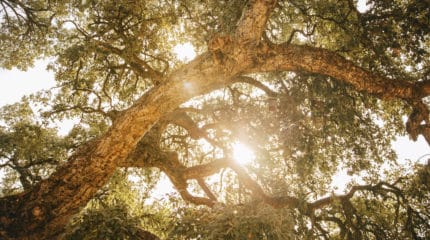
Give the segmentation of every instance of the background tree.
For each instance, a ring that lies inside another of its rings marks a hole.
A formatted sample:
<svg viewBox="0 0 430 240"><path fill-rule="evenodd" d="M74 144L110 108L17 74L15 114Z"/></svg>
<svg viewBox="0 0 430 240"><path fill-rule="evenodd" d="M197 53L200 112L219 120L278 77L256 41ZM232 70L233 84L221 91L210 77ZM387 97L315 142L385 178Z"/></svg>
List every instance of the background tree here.
<svg viewBox="0 0 430 240"><path fill-rule="evenodd" d="M2 111L4 126L1 130L1 163L7 174L0 203L0 237L8 239L94 238L133 238L153 235L148 230L166 238L226 239L424 239L430 236L428 199L429 164L398 165L391 143L396 136L407 134L415 141L421 135L430 143L430 128L428 124L430 7L427 1L368 1L368 12L359 12L355 1L185 1L51 1L46 2L2 0L2 22L2 66L26 68L37 58L51 57L49 69L55 72L57 86L49 91L38 93L23 103L5 107ZM161 171L168 177L179 194L171 196L168 211L155 203L151 207L160 211L158 228L143 220L150 209L136 207L150 196ZM189 41L200 55L188 63L181 62L172 52L175 45ZM334 193L332 178L342 168L354 177L343 194ZM57 136L50 122L74 117L80 121L67 136ZM255 155L254 162L244 165L233 158L239 143L247 145ZM127 174L142 179L145 188L137 192L131 187L125 187L115 195L118 186L129 186Z"/></svg>

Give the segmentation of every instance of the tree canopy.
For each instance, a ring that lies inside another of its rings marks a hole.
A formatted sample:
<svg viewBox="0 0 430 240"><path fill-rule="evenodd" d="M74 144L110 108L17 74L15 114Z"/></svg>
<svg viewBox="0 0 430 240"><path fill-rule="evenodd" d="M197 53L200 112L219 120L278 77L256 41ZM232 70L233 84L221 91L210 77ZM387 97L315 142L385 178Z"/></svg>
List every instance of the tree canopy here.
<svg viewBox="0 0 430 240"><path fill-rule="evenodd" d="M368 0L366 11L358 11L356 0L327 1L307 0L233 0L229 1L149 0L91 0L49 1L0 0L1 67L27 69L40 59L49 59L48 70L55 73L56 87L23 98L21 102L0 109L0 165L3 176L0 203L0 238L5 239L384 239L428 239L430 235L430 162L399 162L391 144L397 136L408 135L413 142L422 137L430 144L429 106L430 80L430 2L419 0L392 1L384 0ZM177 193L160 202L153 199L154 191L164 175L172 183ZM193 46L198 56L185 62L174 54L175 46L187 43ZM343 192L337 192L332 179L340 171L345 171L352 179ZM54 123L72 118L79 122L64 136L59 134ZM238 146L247 146L253 159L246 164L239 161L246 156L234 153L247 150Z"/></svg>

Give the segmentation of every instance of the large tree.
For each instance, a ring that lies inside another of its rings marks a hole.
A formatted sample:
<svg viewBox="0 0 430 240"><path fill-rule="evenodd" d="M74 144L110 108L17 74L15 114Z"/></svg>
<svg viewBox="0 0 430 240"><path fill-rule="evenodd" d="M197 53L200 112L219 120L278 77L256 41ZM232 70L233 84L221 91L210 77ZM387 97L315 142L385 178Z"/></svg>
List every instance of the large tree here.
<svg viewBox="0 0 430 240"><path fill-rule="evenodd" d="M61 237L71 218L103 189L118 168L147 169L156 168L165 173L185 202L210 207L200 212L207 223L194 224L195 238L226 238L230 231L219 230L206 235L208 223L226 221L217 217L217 211L235 208L255 219L267 219L260 226L265 226L270 218L263 214L255 214L242 203L264 204L261 208L275 217L289 219L280 225L290 232L276 237L355 239L423 239L430 236L428 199L429 195L429 166L420 164L405 169L395 164L396 157L390 145L395 136L407 133L413 141L422 136L430 143L429 113L425 98L430 95L430 2L417 0L402 1L370 0L367 12L359 12L355 0L329 1L264 0L204 1L153 0L113 1L28 1L0 0L1 17L2 67L27 69L38 58L49 57L57 82L55 89L32 96L22 103L3 108L2 117L6 125L1 128L1 165L9 175L9 192L0 201L0 237L4 239L52 239ZM344 194L333 194L330 180L339 169L345 169L361 183L351 183ZM246 144L255 151L255 162L245 167L233 160L232 145L238 141ZM171 51L180 42L190 42L197 50L199 56L187 63L180 62ZM81 122L65 137L58 137L48 121L77 117ZM230 239L276 239L274 235L258 228L243 228L243 237L229 235ZM207 178L222 169L231 169L219 178L228 185L207 183ZM45 113L35 117L31 109L40 105ZM186 227L188 212L176 222ZM145 231L140 238L154 238Z"/></svg>

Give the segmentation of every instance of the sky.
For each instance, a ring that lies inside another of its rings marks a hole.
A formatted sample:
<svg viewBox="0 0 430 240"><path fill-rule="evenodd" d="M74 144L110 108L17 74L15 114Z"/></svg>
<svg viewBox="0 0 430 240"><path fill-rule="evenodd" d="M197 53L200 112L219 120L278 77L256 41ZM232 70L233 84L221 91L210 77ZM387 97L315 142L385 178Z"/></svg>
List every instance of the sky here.
<svg viewBox="0 0 430 240"><path fill-rule="evenodd" d="M0 107L6 104L10 104L20 100L22 96L30 94L43 89L48 89L55 84L53 73L46 71L47 61L37 61L34 67L30 69L26 72L21 71L15 68L11 70L7 70L0 68Z"/></svg>

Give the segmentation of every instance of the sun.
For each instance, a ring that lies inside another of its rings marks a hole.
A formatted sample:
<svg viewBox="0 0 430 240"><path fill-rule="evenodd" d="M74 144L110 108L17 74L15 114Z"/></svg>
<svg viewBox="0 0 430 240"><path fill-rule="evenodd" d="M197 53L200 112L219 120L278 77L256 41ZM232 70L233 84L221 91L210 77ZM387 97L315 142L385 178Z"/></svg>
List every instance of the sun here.
<svg viewBox="0 0 430 240"><path fill-rule="evenodd" d="M367 3L367 0L358 0L357 5L357 9L360 13L364 13L368 11L372 6L372 5Z"/></svg>
<svg viewBox="0 0 430 240"><path fill-rule="evenodd" d="M242 165L246 165L250 163L255 160L255 155L253 151L247 146L239 142L235 142L232 147L233 147L233 157L236 162Z"/></svg>
<svg viewBox="0 0 430 240"><path fill-rule="evenodd" d="M179 60L186 62L190 61L195 58L196 54L196 53L192 44L188 42L185 43L177 44L174 48L173 50Z"/></svg>

